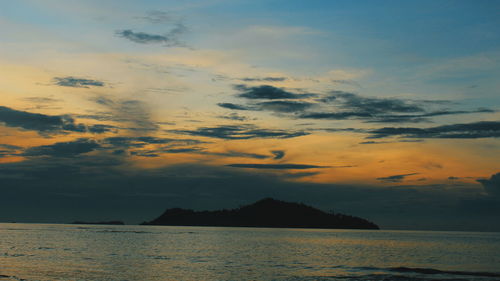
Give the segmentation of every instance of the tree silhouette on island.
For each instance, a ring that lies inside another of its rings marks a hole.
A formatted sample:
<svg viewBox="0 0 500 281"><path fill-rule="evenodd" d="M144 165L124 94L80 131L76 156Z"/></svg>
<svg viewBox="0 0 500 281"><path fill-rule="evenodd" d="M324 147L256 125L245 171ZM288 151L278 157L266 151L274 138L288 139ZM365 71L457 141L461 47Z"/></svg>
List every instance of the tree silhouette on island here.
<svg viewBox="0 0 500 281"><path fill-rule="evenodd" d="M252 204L229 210L205 211L196 211L187 209L177 208L168 209L159 217L149 222L142 223L142 225L200 226L250 227L291 228L312 228L335 229L380 229L377 225L365 219L353 216L342 214L327 213L318 209L299 203L286 202L269 198L265 198Z"/></svg>

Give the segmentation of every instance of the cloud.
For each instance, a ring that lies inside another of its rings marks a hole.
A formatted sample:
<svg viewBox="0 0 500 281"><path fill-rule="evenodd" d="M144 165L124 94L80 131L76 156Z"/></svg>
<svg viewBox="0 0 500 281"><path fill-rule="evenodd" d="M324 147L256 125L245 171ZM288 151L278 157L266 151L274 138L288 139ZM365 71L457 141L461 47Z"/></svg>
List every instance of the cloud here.
<svg viewBox="0 0 500 281"><path fill-rule="evenodd" d="M286 113L295 112L300 112L305 110L313 106L313 104L306 102L284 101L268 101L270 102L266 102L258 103L257 105L259 110L265 110L269 111Z"/></svg>
<svg viewBox="0 0 500 281"><path fill-rule="evenodd" d="M107 144L111 145L115 148L141 148L147 145L154 144L168 144L171 146L179 146L194 145L198 144L207 143L202 141L193 139L183 139L163 138L148 136L135 137L121 136L116 136L114 137L109 137L102 140L103 144Z"/></svg>
<svg viewBox="0 0 500 281"><path fill-rule="evenodd" d="M125 123L132 123L136 128L128 128L129 130L142 131L156 131L159 127L157 123L151 120L150 111L148 105L140 100L116 99L107 96L101 95L90 99L98 104L110 110L104 114L94 115L85 115L86 118L94 118L98 120L104 120Z"/></svg>
<svg viewBox="0 0 500 281"><path fill-rule="evenodd" d="M316 119L331 119L335 120L358 119L376 119L391 113L417 113L426 111L422 107L414 102L393 98L373 98L363 97L356 94L342 91L332 91L316 101L327 104L333 104L339 109L334 112L313 112L304 114L300 116L301 118Z"/></svg>
<svg viewBox="0 0 500 281"><path fill-rule="evenodd" d="M13 156L17 155L17 151L23 148L15 145L5 144L0 144L0 158L2 158L8 156Z"/></svg>
<svg viewBox="0 0 500 281"><path fill-rule="evenodd" d="M448 110L443 110L430 112L421 114L407 115L385 115L377 116L372 120L368 120L364 122L371 123L413 123L426 122L430 122L429 117L441 116L448 115L469 114L478 113L493 113L497 111L489 109L478 109L476 110L471 110L467 111L463 110L454 110L456 111Z"/></svg>
<svg viewBox="0 0 500 281"><path fill-rule="evenodd" d="M244 168L263 169L277 169L281 170L294 169L304 169L325 168L329 168L329 166L305 165L307 164L229 164L228 167Z"/></svg>
<svg viewBox="0 0 500 281"><path fill-rule="evenodd" d="M237 113L229 113L231 114L227 115L218 116L218 118L226 119L230 120L239 121L245 121L249 120L249 118L245 116L238 115Z"/></svg>
<svg viewBox="0 0 500 281"><path fill-rule="evenodd" d="M98 134L99 134L112 131L118 129L118 127L111 125L99 124L95 124L93 125L87 126L87 131L91 133Z"/></svg>
<svg viewBox="0 0 500 281"><path fill-rule="evenodd" d="M162 35L156 34L152 34L144 32L135 32L129 29L121 30L116 31L115 34L118 36L139 44L162 44L165 46L184 46L184 44L179 40L179 36L186 32L187 28L180 22L175 24L173 28L167 33Z"/></svg>
<svg viewBox="0 0 500 281"><path fill-rule="evenodd" d="M390 112L399 112L397 113L406 112L423 112L424 110L422 107L409 101L393 98L370 98L364 97L351 93L335 91L331 94L336 97L336 101L340 101L342 105L342 108L348 109L375 114Z"/></svg>
<svg viewBox="0 0 500 281"><path fill-rule="evenodd" d="M16 127L24 129L37 131L41 134L62 133L66 131L77 132L101 133L109 131L114 126L106 125L92 125L88 126L80 123L75 123L75 121L70 115L48 115L12 109L4 106L0 106L0 122L9 127Z"/></svg>
<svg viewBox="0 0 500 281"><path fill-rule="evenodd" d="M337 112L333 113L333 112L328 113L322 112L315 112L311 113L305 113L299 116L300 118L309 119L320 119L341 120L345 120L350 119L354 117L359 118L368 118L373 117L373 115L367 112Z"/></svg>
<svg viewBox="0 0 500 281"><path fill-rule="evenodd" d="M291 113L288 117L305 119L328 120L360 120L366 123L416 123L431 122L432 117L461 114L492 113L497 111L485 108L481 108L474 110L462 110L434 109L433 107L445 105L449 105L450 101L407 100L395 98L383 98L365 97L352 93L336 90L323 95L293 93L282 88L266 85L252 87L244 85L235 85L235 89L242 92L236 96L250 100L273 100L271 101L250 102L247 104L219 103L218 106L229 109L236 110L267 111L283 114ZM311 111L312 108L319 108L319 111ZM293 99L303 99L300 101L293 101Z"/></svg>
<svg viewBox="0 0 500 281"><path fill-rule="evenodd" d="M315 101L334 107L335 111L311 112L307 112L299 116L300 118L313 119L346 120L354 119L361 120L368 123L413 123L430 122L430 118L438 116L463 114L484 113L492 113L497 111L489 109L482 108L474 110L448 110L444 109L429 111L427 107L437 105L448 104L448 101L423 101L406 100L394 98L381 98L363 97L356 94L342 91L333 91Z"/></svg>
<svg viewBox="0 0 500 281"><path fill-rule="evenodd" d="M31 147L27 149L20 155L32 157L37 156L65 157L72 157L76 156L80 154L87 153L100 148L100 145L94 140L82 138L74 141L66 142L60 142L50 145L39 146Z"/></svg>
<svg viewBox="0 0 500 281"><path fill-rule="evenodd" d="M239 80L246 82L280 82L285 81L289 78L283 77L247 77L243 78L239 78Z"/></svg>
<svg viewBox="0 0 500 281"><path fill-rule="evenodd" d="M66 77L54 77L53 80L54 84L60 86L68 87L81 88L89 88L90 86L97 87L104 87L105 83L101 81L97 80L68 76Z"/></svg>
<svg viewBox="0 0 500 281"><path fill-rule="evenodd" d="M231 125L212 127L203 127L193 130L170 130L169 132L180 134L185 134L190 135L233 140L241 139L264 138L279 138L277 139L291 138L301 136L308 135L309 133L302 131L290 131L274 129L263 129L259 128L254 125L245 124L243 125Z"/></svg>
<svg viewBox="0 0 500 281"><path fill-rule="evenodd" d="M183 153L203 155L225 157L249 158L256 159L266 159L272 156L267 155L252 153L241 152L237 151L217 152L207 151L206 149L198 147L194 147L176 148L167 147L165 148L160 148L151 150L147 150L131 151L131 154L134 155L146 157L157 157L164 153L172 154Z"/></svg>
<svg viewBox="0 0 500 281"><path fill-rule="evenodd" d="M407 138L451 138L464 139L487 138L493 138L500 137L500 121L482 121L471 123L446 125L427 128L403 127L386 127L369 131L371 135L367 138L382 138L396 136Z"/></svg>
<svg viewBox="0 0 500 281"><path fill-rule="evenodd" d="M22 147L14 145L6 144L0 144L0 148L11 150L15 150L23 148Z"/></svg>
<svg viewBox="0 0 500 281"><path fill-rule="evenodd" d="M310 97L315 95L313 94L299 94L290 92L283 89L268 85L263 85L259 86L251 87L244 85L235 85L234 88L241 92L238 97L249 99L301 99Z"/></svg>
<svg viewBox="0 0 500 281"><path fill-rule="evenodd" d="M382 181L386 182L389 182L398 183L404 180L406 177L414 175L416 175L419 173L409 173L410 174L391 175L393 176L381 177L380 177L376 179Z"/></svg>
<svg viewBox="0 0 500 281"><path fill-rule="evenodd" d="M217 105L220 107L235 110L252 110L252 108L242 105L235 104L231 103L218 103Z"/></svg>
<svg viewBox="0 0 500 281"><path fill-rule="evenodd" d="M227 157L238 157L245 158L262 159L266 159L271 157L268 155L259 154L253 153L248 153L235 151L221 152L213 152L203 151L199 154Z"/></svg>
<svg viewBox="0 0 500 281"><path fill-rule="evenodd" d="M282 159L285 155L285 151L281 150L274 150L270 152L274 155L273 159L276 160Z"/></svg>
<svg viewBox="0 0 500 281"><path fill-rule="evenodd" d="M390 143L392 142L379 141L381 142L371 141L363 141L365 142L361 142L357 144L364 144L362 145L371 144L383 144Z"/></svg>
<svg viewBox="0 0 500 281"><path fill-rule="evenodd" d="M71 117L67 116L53 116L36 113L32 113L24 111L15 110L4 106L0 106L0 122L4 123L7 127L18 127L29 130L34 130L42 132L47 131L57 131L62 130L67 127L74 128L74 121Z"/></svg>
<svg viewBox="0 0 500 281"><path fill-rule="evenodd" d="M500 172L491 176L490 179L477 179L477 181L481 183L488 194L492 195L493 196L500 196Z"/></svg>
<svg viewBox="0 0 500 281"><path fill-rule="evenodd" d="M142 32L134 32L131 30L120 30L122 31L117 31L116 34L121 37L125 38L131 41L142 44L161 43L169 43L170 39L165 36L161 35L155 35Z"/></svg>

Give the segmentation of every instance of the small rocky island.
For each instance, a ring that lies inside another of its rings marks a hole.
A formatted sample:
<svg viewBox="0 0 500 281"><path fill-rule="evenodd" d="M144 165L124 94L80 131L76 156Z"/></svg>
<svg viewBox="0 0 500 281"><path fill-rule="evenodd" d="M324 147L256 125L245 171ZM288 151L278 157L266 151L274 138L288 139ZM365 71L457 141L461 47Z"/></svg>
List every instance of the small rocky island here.
<svg viewBox="0 0 500 281"><path fill-rule="evenodd" d="M266 198L249 205L243 206L239 208L230 210L204 211L199 211L177 208L168 209L159 217L149 222L141 223L145 225L198 226L252 227L291 228L311 228L334 229L380 229L377 225L365 219L348 215L335 213L327 213L318 209L303 204L286 202L270 198Z"/></svg>
<svg viewBox="0 0 500 281"><path fill-rule="evenodd" d="M124 225L126 224L122 221L111 221L93 222L79 221L75 221L71 223L74 224L80 224L97 225Z"/></svg>

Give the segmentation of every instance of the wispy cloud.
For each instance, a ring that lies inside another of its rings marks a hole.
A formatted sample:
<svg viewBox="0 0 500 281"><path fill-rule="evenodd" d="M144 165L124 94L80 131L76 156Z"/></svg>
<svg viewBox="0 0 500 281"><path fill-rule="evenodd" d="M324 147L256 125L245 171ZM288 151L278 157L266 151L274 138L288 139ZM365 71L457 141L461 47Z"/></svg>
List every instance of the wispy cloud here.
<svg viewBox="0 0 500 281"><path fill-rule="evenodd" d="M155 131L160 127L152 119L148 105L143 101L132 99L118 99L107 96L101 95L90 99L109 111L103 116L102 115L94 116L95 119L107 120L117 122L130 123L136 127L130 128L128 129L139 131ZM88 119L93 116L87 116Z"/></svg>
<svg viewBox="0 0 500 281"><path fill-rule="evenodd" d="M182 34L186 32L187 28L181 23L177 23L171 30L164 34L153 34L145 32L135 32L130 29L119 30L115 32L116 36L124 38L136 43L141 44L162 44L169 47L174 46L185 46L185 44L180 41L179 38Z"/></svg>
<svg viewBox="0 0 500 281"><path fill-rule="evenodd" d="M299 169L306 169L325 168L329 168L329 166L319 166L315 165L299 164L230 164L226 166L240 168L264 169L276 169L280 170Z"/></svg>
<svg viewBox="0 0 500 281"><path fill-rule="evenodd" d="M289 78L285 77L245 77L241 78L237 78L240 80L246 82L282 82L287 80Z"/></svg>
<svg viewBox="0 0 500 281"><path fill-rule="evenodd" d="M308 135L309 133L302 131L292 131L273 129L267 129L259 128L254 125L246 124L241 125L231 125L212 127L201 127L194 130L170 130L169 132L180 134L185 134L190 135L207 137L225 139L234 139L232 140L241 139L264 138L279 138L277 139L291 138L301 136Z"/></svg>
<svg viewBox="0 0 500 281"><path fill-rule="evenodd" d="M487 138L495 138L500 137L500 121L484 121L480 122L445 125L427 128L405 127L387 127L371 130L369 138L382 138L396 136L407 138L447 138L464 139Z"/></svg>
<svg viewBox="0 0 500 281"><path fill-rule="evenodd" d="M92 79L82 78L70 76L65 76L67 77L54 77L52 82L56 85L66 87L80 88L99 87L104 87L105 83L102 81Z"/></svg>
<svg viewBox="0 0 500 281"><path fill-rule="evenodd" d="M408 173L410 174L405 174L393 175L385 177L380 177L376 179L382 181L386 182L390 182L397 183L403 181L406 177L414 175L416 175L419 173Z"/></svg>

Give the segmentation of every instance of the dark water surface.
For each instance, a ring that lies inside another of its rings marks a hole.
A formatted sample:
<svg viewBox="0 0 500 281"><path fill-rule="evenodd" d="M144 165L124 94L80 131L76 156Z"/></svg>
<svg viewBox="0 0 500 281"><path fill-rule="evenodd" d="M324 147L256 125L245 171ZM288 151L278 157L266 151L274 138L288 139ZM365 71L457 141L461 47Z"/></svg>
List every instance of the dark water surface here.
<svg viewBox="0 0 500 281"><path fill-rule="evenodd" d="M0 280L294 280L298 281L307 280L500 280L500 233L409 231L317 230L299 229L231 228L201 227L70 225L30 224L0 224Z"/></svg>

